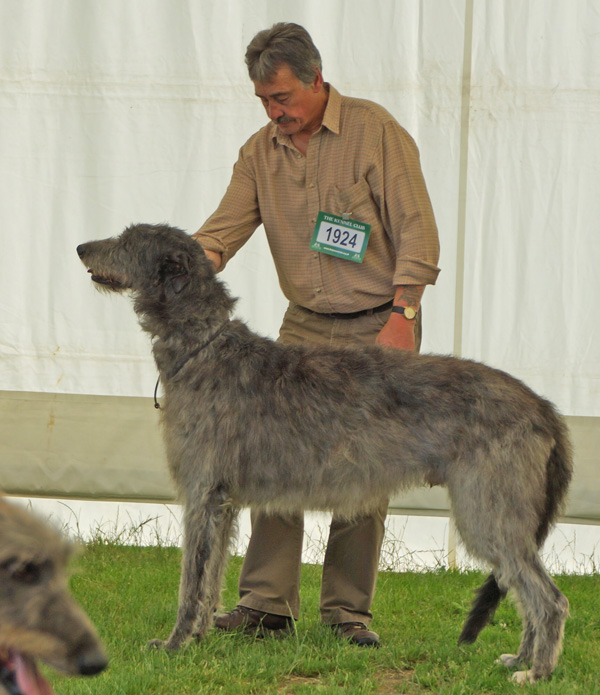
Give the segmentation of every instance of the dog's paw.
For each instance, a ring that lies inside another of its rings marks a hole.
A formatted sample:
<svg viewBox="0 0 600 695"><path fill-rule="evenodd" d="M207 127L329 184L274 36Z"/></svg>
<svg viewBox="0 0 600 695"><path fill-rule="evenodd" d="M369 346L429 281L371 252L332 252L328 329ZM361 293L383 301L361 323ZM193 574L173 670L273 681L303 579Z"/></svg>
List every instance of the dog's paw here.
<svg viewBox="0 0 600 695"><path fill-rule="evenodd" d="M176 651L186 645L182 640L175 639L171 636L165 641L158 639L150 640L147 645L148 649L153 649L171 651Z"/></svg>
<svg viewBox="0 0 600 695"><path fill-rule="evenodd" d="M538 680L534 675L532 670L527 670L525 671L519 671L515 672L512 676L512 680L516 683L520 685L533 684Z"/></svg>
<svg viewBox="0 0 600 695"><path fill-rule="evenodd" d="M502 665L508 668L513 668L517 667L522 663L517 655L509 654L502 654L496 661L495 663Z"/></svg>

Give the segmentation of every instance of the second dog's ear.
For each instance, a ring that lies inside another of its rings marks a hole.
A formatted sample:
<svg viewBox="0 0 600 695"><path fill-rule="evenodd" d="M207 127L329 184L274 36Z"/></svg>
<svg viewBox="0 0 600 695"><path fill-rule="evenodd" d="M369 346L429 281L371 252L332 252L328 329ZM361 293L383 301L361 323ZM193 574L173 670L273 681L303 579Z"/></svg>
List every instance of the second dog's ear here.
<svg viewBox="0 0 600 695"><path fill-rule="evenodd" d="M181 293L189 283L188 264L188 258L186 254L183 253L179 254L174 254L170 257L164 259L160 271L160 276L161 282L165 285L169 285L172 290L175 294Z"/></svg>

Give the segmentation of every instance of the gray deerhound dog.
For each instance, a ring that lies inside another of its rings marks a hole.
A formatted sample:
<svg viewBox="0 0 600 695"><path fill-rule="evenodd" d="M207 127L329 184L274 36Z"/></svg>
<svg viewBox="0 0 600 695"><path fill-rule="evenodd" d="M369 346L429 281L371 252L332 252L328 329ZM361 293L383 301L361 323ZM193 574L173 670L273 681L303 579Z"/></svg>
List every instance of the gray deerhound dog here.
<svg viewBox="0 0 600 695"><path fill-rule="evenodd" d="M38 669L36 662L39 659L63 672L74 675L93 675L105 669L108 661L94 628L81 608L69 594L65 569L74 547L57 533L24 509L0 499L0 695L26 695L31 693L50 695L53 691Z"/></svg>
<svg viewBox="0 0 600 695"><path fill-rule="evenodd" d="M76 250L97 285L111 291L131 290L141 327L153 337L153 351L164 392L162 416L170 470L184 505L184 545L177 621L166 643L156 639L150 644L176 650L193 636L202 637L210 627L216 610L233 522L239 508L246 506L284 513L327 509L350 518L369 512L392 493L417 485L439 484L447 487L457 528L469 553L491 564L492 572L477 596L459 640L472 643L508 590L514 589L523 607L524 633L518 654L500 657L505 666L533 665L513 676L519 683L549 677L558 661L569 604L544 569L538 552L563 504L573 468L566 426L549 403L507 374L475 362L448 357L419 355L378 346L350 349L280 344L252 333L244 323L229 318L234 304L199 245L183 231L165 226L137 225L128 228L119 237L82 244Z"/></svg>

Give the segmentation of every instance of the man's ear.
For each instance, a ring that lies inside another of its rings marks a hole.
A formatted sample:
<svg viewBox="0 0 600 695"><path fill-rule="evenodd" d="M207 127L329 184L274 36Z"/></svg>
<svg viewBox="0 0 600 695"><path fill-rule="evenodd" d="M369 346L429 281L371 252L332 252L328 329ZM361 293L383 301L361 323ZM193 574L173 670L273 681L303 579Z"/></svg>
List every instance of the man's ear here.
<svg viewBox="0 0 600 695"><path fill-rule="evenodd" d="M311 83L311 88L314 93L318 93L323 89L324 80L321 71L318 67L314 68L315 73L315 77L312 84Z"/></svg>
<svg viewBox="0 0 600 695"><path fill-rule="evenodd" d="M190 282L189 273L189 258L187 254L183 252L175 252L163 260L160 271L160 278L161 282L166 288L170 288L175 294L181 293Z"/></svg>

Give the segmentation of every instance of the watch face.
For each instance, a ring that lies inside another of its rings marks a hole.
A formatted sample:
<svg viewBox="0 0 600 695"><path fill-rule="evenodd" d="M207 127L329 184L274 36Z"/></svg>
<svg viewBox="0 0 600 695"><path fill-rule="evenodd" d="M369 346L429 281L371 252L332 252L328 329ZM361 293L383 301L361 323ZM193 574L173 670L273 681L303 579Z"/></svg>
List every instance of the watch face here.
<svg viewBox="0 0 600 695"><path fill-rule="evenodd" d="M414 319L416 315L416 311L411 307L405 307L403 312L406 319Z"/></svg>

